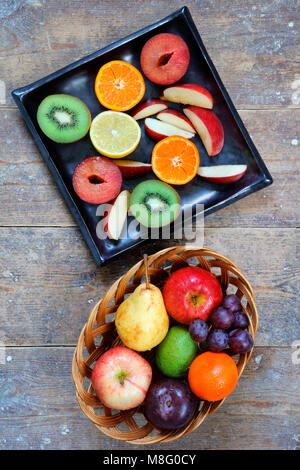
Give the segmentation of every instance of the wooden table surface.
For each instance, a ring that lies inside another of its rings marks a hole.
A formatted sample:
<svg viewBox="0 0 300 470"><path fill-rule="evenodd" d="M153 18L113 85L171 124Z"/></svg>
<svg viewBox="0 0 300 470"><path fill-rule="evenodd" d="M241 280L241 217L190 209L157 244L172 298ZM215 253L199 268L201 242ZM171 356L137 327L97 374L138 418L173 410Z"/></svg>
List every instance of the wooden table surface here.
<svg viewBox="0 0 300 470"><path fill-rule="evenodd" d="M101 268L97 267L71 215L27 129L10 95L11 90L34 81L106 45L164 17L182 6L182 2L122 0L118 1L72 0L0 0L0 98L1 116L0 139L0 341L2 345L0 367L0 449L130 449L139 447L104 437L83 414L76 402L71 373L71 358L81 329L92 307L112 283L140 258L145 248L151 254L171 242L156 242L142 246L109 262ZM299 356L295 348L300 346L299 310L297 295L299 287L299 262L296 251L299 220L299 126L300 104L299 44L299 2L291 0L248 0L194 1L186 2L212 59L229 93L274 179L273 185L207 217L205 221L205 244L231 258L246 274L255 289L260 322L254 353L236 389L219 410L211 416L192 434L173 443L151 447L165 449L295 449L300 447L299 410Z"/></svg>

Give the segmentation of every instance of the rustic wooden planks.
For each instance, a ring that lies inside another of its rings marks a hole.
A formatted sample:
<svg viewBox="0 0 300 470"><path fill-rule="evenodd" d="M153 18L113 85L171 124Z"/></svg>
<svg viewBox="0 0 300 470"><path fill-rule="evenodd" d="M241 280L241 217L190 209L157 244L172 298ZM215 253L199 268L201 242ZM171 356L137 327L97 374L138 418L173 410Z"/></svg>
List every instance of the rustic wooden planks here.
<svg viewBox="0 0 300 470"><path fill-rule="evenodd" d="M149 242L112 260L98 270L77 228L73 227L67 228L7 228L1 227L0 232L1 257L0 262L0 291L4 301L0 305L0 311L6 343L11 345L76 344L79 333L93 306L113 282L127 271L129 267L140 260L145 249L150 254L168 246L169 242ZM266 346L289 345L297 338L297 332L300 328L297 312L297 281L300 267L296 263L296 229L286 229L236 228L212 229L206 228L204 244L232 259L248 277L256 293L260 322L257 344Z"/></svg>
<svg viewBox="0 0 300 470"><path fill-rule="evenodd" d="M4 364L0 363L0 449L129 449L138 447L107 438L98 432L77 406L71 375L72 353L80 331L93 305L113 281L123 274L146 250L149 254L167 246L168 242L154 242L143 245L115 259L100 269L96 266L10 95L11 90L36 80L100 48L165 16L183 5L179 0L168 2L157 0L153 2L76 0L47 2L43 0L0 2L0 344L7 344L6 350L0 349ZM167 449L300 449L299 412L299 365L292 363L293 342L299 339L299 316L298 309L299 263L297 256L299 217L299 112L300 102L299 49L297 45L297 2L280 0L252 1L226 0L219 2L193 0L187 2L203 40L237 108L274 178L274 185L205 218L205 244L228 256L240 266L254 287L260 318L256 347L236 390L219 410L194 433L173 443L155 447Z"/></svg>
<svg viewBox="0 0 300 470"><path fill-rule="evenodd" d="M11 105L12 101L9 93L12 89L34 81L75 60L164 17L182 6L182 2L178 0L169 3L162 0L151 2L121 0L117 3L106 0L101 2L72 0L68 2L25 1L15 1L10 9L4 5L0 9L0 15L2 19L1 36L1 52L3 67L1 79L5 81L7 89L7 103ZM297 77L297 2L289 1L287 6L285 1L244 2L227 0L222 2L194 1L185 2L189 7L207 48L236 105L243 109L269 107L276 108L300 104L293 94L292 86ZM115 14L115 10L123 12L120 16Z"/></svg>
<svg viewBox="0 0 300 470"><path fill-rule="evenodd" d="M102 435L84 415L77 404L70 371L73 348L7 348L5 365L0 366L0 449L136 449L141 447L114 440ZM300 395L297 379L297 366L292 361L290 348L263 348L257 347L242 376L234 392L225 402L221 408L212 415L191 435L169 444L150 446L146 449L179 449L267 449L272 448L299 449L299 422L296 417L299 412Z"/></svg>

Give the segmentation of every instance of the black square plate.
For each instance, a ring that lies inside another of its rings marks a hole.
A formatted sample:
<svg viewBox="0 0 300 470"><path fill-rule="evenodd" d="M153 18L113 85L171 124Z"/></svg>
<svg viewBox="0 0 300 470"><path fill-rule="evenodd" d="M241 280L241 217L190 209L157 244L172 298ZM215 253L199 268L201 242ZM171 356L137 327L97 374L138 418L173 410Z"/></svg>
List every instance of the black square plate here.
<svg viewBox="0 0 300 470"><path fill-rule="evenodd" d="M223 124L225 136L225 144L220 154L212 158L208 156L198 136L193 139L198 148L202 166L224 164L247 164L248 168L243 178L233 184L227 185L211 183L197 177L185 186L176 188L180 195L183 209L196 204L204 204L204 215L209 214L272 183L272 178L241 120L205 48L187 7L183 7L169 16L94 53L30 85L13 91L12 94L49 168L52 173L92 252L97 264L101 265L104 261L143 241L128 238L117 241L108 239L100 240L96 233L96 226L100 219L96 214L97 206L86 203L79 199L73 189L72 176L76 165L85 158L97 154L88 136L77 142L69 144L57 144L46 137L41 131L37 123L36 114L40 102L49 94L62 93L73 95L83 100L91 111L92 118L104 109L97 100L94 91L94 82L99 68L105 63L112 60L125 60L140 69L139 59L141 50L146 41L154 35L163 32L178 34L185 40L189 47L191 58L190 65L182 81L201 84L210 91L214 99L214 110ZM150 162L154 142L145 135L142 124L142 137L138 148L128 158L140 161ZM160 96L163 87L154 84L145 78L146 90L144 99ZM123 189L132 190L142 179L123 181ZM147 178L155 177L151 172Z"/></svg>

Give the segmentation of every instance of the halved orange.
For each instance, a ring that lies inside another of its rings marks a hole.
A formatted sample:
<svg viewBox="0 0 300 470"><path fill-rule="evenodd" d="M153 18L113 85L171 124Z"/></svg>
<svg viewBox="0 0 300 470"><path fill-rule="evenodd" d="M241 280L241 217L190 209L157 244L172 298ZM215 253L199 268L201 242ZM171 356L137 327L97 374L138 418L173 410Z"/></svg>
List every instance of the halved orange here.
<svg viewBox="0 0 300 470"><path fill-rule="evenodd" d="M145 91L145 83L142 74L132 65L124 61L118 60L114 60L103 65L98 72L95 82L95 92L98 99L103 106L109 109L117 111L127 111L133 107L143 98Z"/></svg>
<svg viewBox="0 0 300 470"><path fill-rule="evenodd" d="M155 146L152 153L152 169L158 178L169 184L182 185L187 183L193 179L197 173L200 163L200 159L198 150L194 143L184 137L178 136L170 136L158 142Z"/></svg>

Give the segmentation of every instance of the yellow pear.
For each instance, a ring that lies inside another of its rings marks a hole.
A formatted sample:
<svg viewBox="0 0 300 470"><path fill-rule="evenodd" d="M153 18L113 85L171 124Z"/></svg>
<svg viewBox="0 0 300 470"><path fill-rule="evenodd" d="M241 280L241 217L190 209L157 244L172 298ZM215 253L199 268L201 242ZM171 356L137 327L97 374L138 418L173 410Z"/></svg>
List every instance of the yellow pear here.
<svg viewBox="0 0 300 470"><path fill-rule="evenodd" d="M161 292L155 285L148 282L140 284L130 296L122 302L116 313L115 323L119 336L124 344L128 347L136 351L145 351L153 348L162 342L168 332L169 324L169 317L166 310Z"/></svg>

